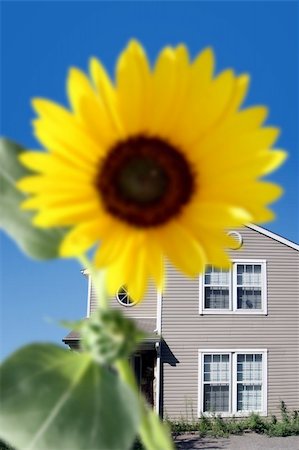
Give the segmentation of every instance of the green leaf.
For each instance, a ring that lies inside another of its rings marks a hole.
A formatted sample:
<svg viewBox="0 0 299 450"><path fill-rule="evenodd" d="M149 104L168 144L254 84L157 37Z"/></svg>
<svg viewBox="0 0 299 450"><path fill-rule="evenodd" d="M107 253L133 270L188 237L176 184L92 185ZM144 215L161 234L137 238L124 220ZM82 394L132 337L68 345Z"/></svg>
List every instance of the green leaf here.
<svg viewBox="0 0 299 450"><path fill-rule="evenodd" d="M113 372L94 363L88 355L69 351L51 344L33 344L19 350L4 362L1 371L1 392L0 437L18 449L39 450L124 450L131 448L138 429L140 413L138 396Z"/></svg>
<svg viewBox="0 0 299 450"><path fill-rule="evenodd" d="M32 224L33 213L26 211L22 211L18 205L27 197L19 191L15 186L16 181L24 176L32 174L20 164L18 157L24 149L19 145L7 139L2 138L0 141L0 208L1 212L0 219L0 226L20 247L28 256L37 259L48 259L58 257L58 251L60 243L64 235L64 231L60 229L54 229L48 230L36 228Z"/></svg>

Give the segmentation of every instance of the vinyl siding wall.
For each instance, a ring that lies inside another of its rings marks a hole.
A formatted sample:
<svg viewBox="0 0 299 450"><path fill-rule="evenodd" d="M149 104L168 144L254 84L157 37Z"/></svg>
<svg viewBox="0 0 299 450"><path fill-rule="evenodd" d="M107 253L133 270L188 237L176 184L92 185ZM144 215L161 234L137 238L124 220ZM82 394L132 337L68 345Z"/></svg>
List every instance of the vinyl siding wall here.
<svg viewBox="0 0 299 450"><path fill-rule="evenodd" d="M267 261L267 281L268 315L199 315L199 280L186 278L168 265L168 279L162 302L162 334L165 341L162 350L162 390L163 414L173 419L197 417L198 405L198 352L202 349L268 349L268 414L278 414L280 401L284 399L289 409L299 409L299 289L298 285L299 255L297 251L254 230L247 228L240 231L243 238L243 246L238 250L230 251L231 259L259 259Z"/></svg>
<svg viewBox="0 0 299 450"><path fill-rule="evenodd" d="M127 307L122 305L117 301L116 296L110 298L112 308L118 309L123 311L124 315L134 318L156 318L157 312L157 292L153 284L154 283L150 283L146 294L144 300L140 303L133 306L129 306ZM92 284L90 295L90 310L91 314L95 309L97 304L96 292Z"/></svg>

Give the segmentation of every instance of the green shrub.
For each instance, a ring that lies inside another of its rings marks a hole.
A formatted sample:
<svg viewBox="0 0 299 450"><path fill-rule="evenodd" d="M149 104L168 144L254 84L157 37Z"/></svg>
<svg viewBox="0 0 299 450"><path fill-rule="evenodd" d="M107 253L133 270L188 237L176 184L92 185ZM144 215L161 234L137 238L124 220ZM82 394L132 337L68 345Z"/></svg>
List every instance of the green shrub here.
<svg viewBox="0 0 299 450"><path fill-rule="evenodd" d="M202 415L198 423L198 427L199 435L202 437L206 436L211 428L211 421L207 416L203 415Z"/></svg>
<svg viewBox="0 0 299 450"><path fill-rule="evenodd" d="M281 409L281 420L278 420L274 414L269 418L264 418L255 413L246 418L239 418L233 417L229 419L224 419L219 415L208 416L203 414L197 422L192 419L192 423L182 419L182 420L174 422L168 420L171 430L173 434L179 434L185 432L189 432L198 431L200 437L210 436L217 437L222 437L227 436L230 434L241 434L245 431L251 431L262 434L266 434L270 436L282 436L299 435L299 411L295 410L291 414L288 410L285 403L281 402L280 411Z"/></svg>
<svg viewBox="0 0 299 450"><path fill-rule="evenodd" d="M227 423L222 419L220 415L218 415L212 420L211 425L211 432L210 434L216 437L223 437L228 436Z"/></svg>
<svg viewBox="0 0 299 450"><path fill-rule="evenodd" d="M284 401L281 401L280 412L281 410L282 421L285 423L289 423L290 419L289 417L289 413L287 409L286 405Z"/></svg>
<svg viewBox="0 0 299 450"><path fill-rule="evenodd" d="M228 434L237 434L237 435L241 434L248 428L247 421L245 420L239 420L234 417L232 418L226 422L226 425Z"/></svg>
<svg viewBox="0 0 299 450"><path fill-rule="evenodd" d="M262 433L266 433L269 427L268 421L267 420L260 417L259 414L254 413L252 414L251 414L247 420L247 426L249 430L262 434Z"/></svg>
<svg viewBox="0 0 299 450"><path fill-rule="evenodd" d="M269 436L281 436L281 437L293 435L299 435L299 417L298 410L294 410L291 415L286 406L285 402L282 401L280 407L282 420L278 421L276 417L273 415L269 424L268 433Z"/></svg>

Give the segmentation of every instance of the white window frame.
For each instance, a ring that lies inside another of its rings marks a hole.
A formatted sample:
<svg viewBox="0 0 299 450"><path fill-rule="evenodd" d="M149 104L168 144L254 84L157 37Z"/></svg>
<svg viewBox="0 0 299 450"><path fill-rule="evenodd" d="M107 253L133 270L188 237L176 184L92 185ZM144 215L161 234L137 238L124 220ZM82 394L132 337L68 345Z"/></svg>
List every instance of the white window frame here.
<svg viewBox="0 0 299 450"><path fill-rule="evenodd" d="M230 412L215 412L223 417L229 417L233 416L240 417L244 417L249 416L252 412L256 412L262 416L268 416L267 399L267 391L268 353L268 349L203 349L199 350L198 365L198 417L204 415L209 417L214 415L214 413L204 411L203 403L204 399L204 376L203 372L204 364L204 355L223 354L229 354L231 367L229 381L230 379L230 396L229 400ZM262 354L262 407L260 411L237 411L237 354Z"/></svg>
<svg viewBox="0 0 299 450"><path fill-rule="evenodd" d="M126 286L124 285L121 285L116 293L116 299L119 304L123 307L130 307L128 308L135 306L138 302L132 299L130 295ZM125 291L126 295L126 297L132 300L132 302L130 303L123 303L121 299L120 301L119 295L121 290Z"/></svg>
<svg viewBox="0 0 299 450"><path fill-rule="evenodd" d="M205 308L205 284L204 280L205 274L200 275L199 280L199 314L202 315L237 314L244 315L267 315L267 261L258 259L233 259L229 277L230 283L229 287L230 309L217 309ZM257 264L261 265L261 309L237 309L237 265L239 264Z"/></svg>

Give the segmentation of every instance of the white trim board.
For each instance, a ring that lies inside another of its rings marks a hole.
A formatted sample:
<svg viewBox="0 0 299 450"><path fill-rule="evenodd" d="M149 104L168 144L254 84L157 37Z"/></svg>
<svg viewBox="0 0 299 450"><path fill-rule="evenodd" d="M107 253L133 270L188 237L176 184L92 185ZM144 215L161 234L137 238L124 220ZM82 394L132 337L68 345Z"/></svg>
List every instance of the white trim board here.
<svg viewBox="0 0 299 450"><path fill-rule="evenodd" d="M157 302L156 321L156 328L159 335L161 335L162 329L162 293L161 291L157 289Z"/></svg>
<svg viewBox="0 0 299 450"><path fill-rule="evenodd" d="M91 285L92 287L91 276L89 275L85 274L83 275L88 276L88 287L87 304L87 316L85 317L90 317L91 300Z"/></svg>
<svg viewBox="0 0 299 450"><path fill-rule="evenodd" d="M299 251L299 245L283 237L268 230L257 225L251 224L247 224L246 227L247 227L262 234L267 236L296 250Z"/></svg>

